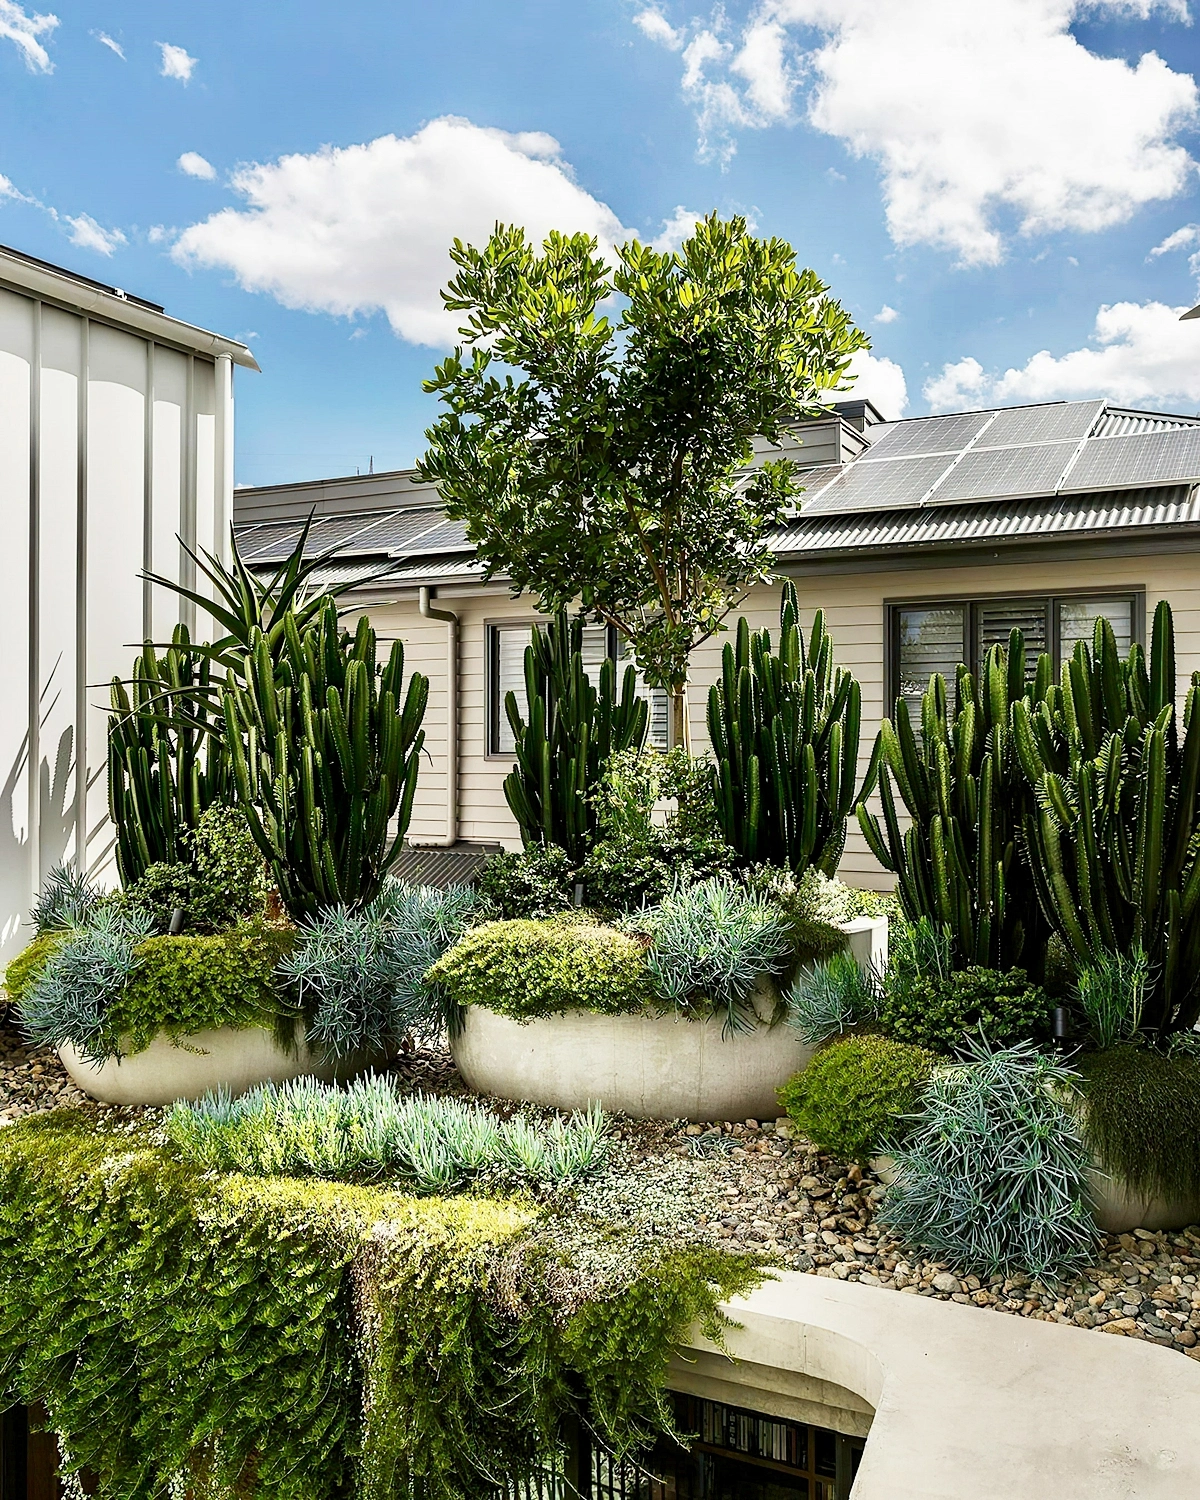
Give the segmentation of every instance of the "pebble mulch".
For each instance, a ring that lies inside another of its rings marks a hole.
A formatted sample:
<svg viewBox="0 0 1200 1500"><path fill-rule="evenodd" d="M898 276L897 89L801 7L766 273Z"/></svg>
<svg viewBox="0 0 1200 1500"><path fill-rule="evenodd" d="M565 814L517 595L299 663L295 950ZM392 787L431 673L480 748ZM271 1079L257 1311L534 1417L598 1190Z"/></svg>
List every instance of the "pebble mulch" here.
<svg viewBox="0 0 1200 1500"><path fill-rule="evenodd" d="M869 1171L840 1163L793 1136L789 1121L733 1122L708 1127L617 1119L613 1124L619 1143L610 1166L582 1196L597 1208L617 1207L656 1225L662 1233L758 1252L777 1266L943 1300L1145 1340L1200 1360L1200 1225L1175 1233L1142 1231L1103 1237L1095 1265L1069 1284L1048 1284L1019 1275L979 1277L907 1252L874 1218L885 1188ZM0 1127L33 1112L89 1102L71 1085L53 1053L25 1047L15 1029L0 1018ZM399 1084L414 1091L461 1094L466 1092L446 1051L420 1049L399 1059L393 1070Z"/></svg>

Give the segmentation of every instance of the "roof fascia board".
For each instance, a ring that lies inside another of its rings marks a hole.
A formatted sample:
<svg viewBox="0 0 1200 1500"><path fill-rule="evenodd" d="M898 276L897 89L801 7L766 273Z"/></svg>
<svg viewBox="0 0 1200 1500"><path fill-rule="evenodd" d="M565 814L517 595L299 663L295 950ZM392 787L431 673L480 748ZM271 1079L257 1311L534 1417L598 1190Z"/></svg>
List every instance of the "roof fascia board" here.
<svg viewBox="0 0 1200 1500"><path fill-rule="evenodd" d="M234 363L256 371L260 368L253 354L244 344L207 331L85 284L0 253L0 285L23 295L28 295L126 330L133 330L151 337L154 341L215 359L223 355L230 357Z"/></svg>

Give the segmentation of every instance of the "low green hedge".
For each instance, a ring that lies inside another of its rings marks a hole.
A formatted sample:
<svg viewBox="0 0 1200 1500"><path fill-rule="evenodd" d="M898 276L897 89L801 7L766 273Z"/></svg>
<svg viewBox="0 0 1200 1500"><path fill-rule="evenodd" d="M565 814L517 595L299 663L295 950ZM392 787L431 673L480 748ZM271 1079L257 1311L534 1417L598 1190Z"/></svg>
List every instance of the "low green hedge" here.
<svg viewBox="0 0 1200 1500"><path fill-rule="evenodd" d="M654 993L646 961L645 944L617 930L586 921L517 919L484 924L470 931L428 971L427 977L454 1006L478 1005L523 1022L576 1009L610 1015L642 1011L653 1001Z"/></svg>
<svg viewBox="0 0 1200 1500"><path fill-rule="evenodd" d="M804 1070L795 1074L779 1092L779 1101L805 1137L821 1149L848 1161L865 1161L887 1147L899 1117L915 1111L937 1060L928 1050L872 1033L845 1037L819 1049Z"/></svg>
<svg viewBox="0 0 1200 1500"><path fill-rule="evenodd" d="M146 1127L112 1126L74 1111L33 1117L0 1133L0 1405L44 1403L72 1470L85 1466L98 1474L100 1500L137 1500L179 1493L257 1500L469 1500L519 1482L555 1448L559 1422L580 1401L603 1440L630 1445L667 1425L663 1387L672 1347L695 1318L719 1339L718 1302L760 1278L755 1262L706 1247L667 1250L619 1225L592 1227L621 1276L595 1294L594 1246L555 1232L552 1213L528 1202L471 1197L414 1199L382 1188L206 1173L186 1165Z"/></svg>
<svg viewBox="0 0 1200 1500"><path fill-rule="evenodd" d="M1168 1056L1151 1048L1122 1045L1081 1058L1078 1065L1084 1080L1080 1122L1084 1139L1096 1161L1108 1172L1127 1181L1136 1193L1173 1199L1200 1196L1200 1059L1193 1056Z"/></svg>
<svg viewBox="0 0 1200 1500"><path fill-rule="evenodd" d="M894 965L887 977L876 1018L880 1030L896 1040L913 1044L948 1056L954 1054L967 1037L983 1034L994 1048L1028 1038L1040 1039L1048 1037L1054 1002L1021 968L1003 971L974 966L942 975L932 972L908 973Z"/></svg>

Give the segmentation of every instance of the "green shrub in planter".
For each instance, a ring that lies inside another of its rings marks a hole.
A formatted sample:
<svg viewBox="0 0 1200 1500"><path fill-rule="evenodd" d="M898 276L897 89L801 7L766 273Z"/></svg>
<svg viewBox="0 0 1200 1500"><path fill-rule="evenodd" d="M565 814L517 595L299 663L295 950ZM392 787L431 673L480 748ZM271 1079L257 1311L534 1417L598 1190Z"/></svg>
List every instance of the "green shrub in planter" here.
<svg viewBox="0 0 1200 1500"><path fill-rule="evenodd" d="M643 943L619 931L590 922L514 920L487 923L469 932L429 970L426 979L437 986L450 1003L457 1006L479 1005L522 1022L575 1009L613 1015L643 1010L654 998Z"/></svg>
<svg viewBox="0 0 1200 1500"><path fill-rule="evenodd" d="M917 1109L922 1090L930 1078L937 1059L929 1051L872 1033L842 1038L817 1051L807 1068L794 1075L779 1091L779 1101L802 1134L817 1147L847 1161L864 1161L890 1147L900 1130L899 1120Z"/></svg>
<svg viewBox="0 0 1200 1500"><path fill-rule="evenodd" d="M1095 1159L1107 1172L1126 1180L1136 1193L1173 1199L1200 1195L1200 1057L1168 1056L1149 1047L1122 1045L1081 1058L1079 1068L1084 1078L1083 1105L1080 1117L1084 1138Z"/></svg>
<svg viewBox="0 0 1200 1500"><path fill-rule="evenodd" d="M484 865L477 883L478 891L492 906L501 919L541 918L567 911L574 905L574 890L578 874L565 850L555 844L533 843L518 851L507 851L491 856Z"/></svg>
<svg viewBox="0 0 1200 1500"><path fill-rule="evenodd" d="M39 932L29 944L8 963L4 973L4 984L9 1000L18 1007L23 1003L31 985L38 979L52 956L70 935L66 930Z"/></svg>

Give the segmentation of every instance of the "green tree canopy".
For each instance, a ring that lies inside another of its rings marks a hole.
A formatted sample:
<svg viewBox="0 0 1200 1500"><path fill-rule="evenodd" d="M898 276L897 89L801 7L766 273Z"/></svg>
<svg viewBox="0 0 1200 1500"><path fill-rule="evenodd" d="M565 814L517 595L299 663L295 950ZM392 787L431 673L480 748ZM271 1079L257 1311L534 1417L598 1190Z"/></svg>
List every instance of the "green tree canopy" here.
<svg viewBox="0 0 1200 1500"><path fill-rule="evenodd" d="M796 493L793 464L776 460L747 473L755 435L776 441L782 421L818 412L820 393L839 388L851 355L868 342L813 270L798 270L788 242L752 236L742 218L722 220L714 213L674 252L659 252L634 240L619 248L615 268L605 263L592 236L552 233L538 253L520 228L499 225L483 249L455 242L450 256L459 270L442 296L449 310L466 314L462 343L425 384L448 408L430 429L422 473L439 486L452 516L463 520L489 576L507 575L514 592L529 591L547 613L577 600L587 615L615 626L628 641L647 682L671 692L677 743L684 738L684 704L690 652L715 632L752 585L769 578L772 560L766 539ZM624 303L618 319L601 310L615 295Z"/></svg>

